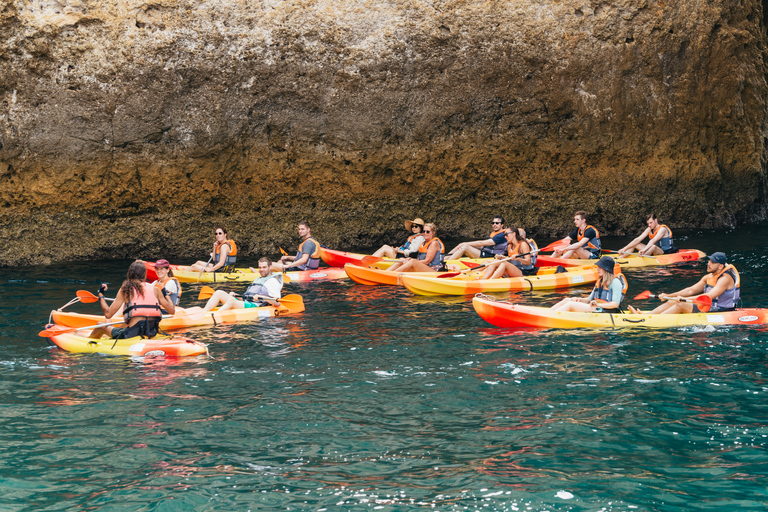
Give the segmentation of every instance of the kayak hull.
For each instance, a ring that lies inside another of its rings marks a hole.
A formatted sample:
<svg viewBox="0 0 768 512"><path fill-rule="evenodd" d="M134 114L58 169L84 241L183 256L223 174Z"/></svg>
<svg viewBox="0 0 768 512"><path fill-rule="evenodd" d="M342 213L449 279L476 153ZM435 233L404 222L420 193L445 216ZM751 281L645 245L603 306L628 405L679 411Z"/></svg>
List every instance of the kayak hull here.
<svg viewBox="0 0 768 512"><path fill-rule="evenodd" d="M299 308L291 309L284 306L266 306L244 309L232 309L224 311L215 310L210 312L203 313L202 308L198 307L179 309L173 317L161 319L160 328L165 331L182 329L191 327L206 326L253 321L305 311L303 304ZM86 327L105 322L120 321L123 317L117 316L110 320L106 320L103 316L85 314L62 311L52 311L51 318L53 323L69 327Z"/></svg>
<svg viewBox="0 0 768 512"><path fill-rule="evenodd" d="M158 336L152 339L144 339L140 337L119 340L103 338L98 340L86 337L76 332L58 334L49 338L53 344L66 351L80 353L95 353L111 355L132 356L165 356L180 357L195 356L207 353L207 348L205 344L181 337Z"/></svg>
<svg viewBox="0 0 768 512"><path fill-rule="evenodd" d="M180 283L250 283L261 275L257 272L253 273L247 268L237 268L232 272L228 273L212 272L191 272L187 270L188 266L176 265L169 266ZM284 273L293 282L305 282L319 280L343 279L348 277L343 268L320 268L315 270L295 271L288 271ZM154 263L144 262L147 269L147 280L151 282L157 279L157 275L154 269Z"/></svg>
<svg viewBox="0 0 768 512"><path fill-rule="evenodd" d="M321 247L320 254L321 259L328 265L332 267L343 267L348 263L357 266L369 266L362 262L363 258L370 256L364 254L345 252L322 248ZM457 259L447 260L445 265L457 265L460 270L468 269L493 260L490 258L481 258L475 259L465 258ZM384 258L382 260L372 265L381 270L385 270L395 263L401 260Z"/></svg>
<svg viewBox="0 0 768 512"><path fill-rule="evenodd" d="M657 256L641 256L635 253L621 257L611 254L606 255L613 257L617 264L623 268L628 268L654 266L662 266L693 261L706 257L706 254L701 251L693 249L682 249L678 252L673 254L668 254ZM597 260L591 259L576 259L554 258L550 256L542 255L538 256L537 266L573 266L594 265Z"/></svg>
<svg viewBox="0 0 768 512"><path fill-rule="evenodd" d="M474 308L480 317L497 327L553 329L554 328L657 328L662 329L689 326L716 325L762 325L768 323L768 309L744 309L728 312L681 314L662 315L642 314L555 312L548 308L507 303L490 299L486 297L475 297L472 302Z"/></svg>
<svg viewBox="0 0 768 512"><path fill-rule="evenodd" d="M344 266L348 276L356 283L370 286L383 285L397 286L402 285L400 277L408 275L429 276L435 276L450 273L446 272L435 273L431 272L395 272L362 266L357 266L349 263Z"/></svg>
<svg viewBox="0 0 768 512"><path fill-rule="evenodd" d="M556 267L548 267L539 271L535 276L478 280L473 280L472 274L448 278L410 274L402 274L400 280L403 286L416 295L430 296L445 295L473 295L478 293L520 291L527 291L573 287L592 284L598 280L597 266L587 267L572 267L569 271L561 273L555 273Z"/></svg>

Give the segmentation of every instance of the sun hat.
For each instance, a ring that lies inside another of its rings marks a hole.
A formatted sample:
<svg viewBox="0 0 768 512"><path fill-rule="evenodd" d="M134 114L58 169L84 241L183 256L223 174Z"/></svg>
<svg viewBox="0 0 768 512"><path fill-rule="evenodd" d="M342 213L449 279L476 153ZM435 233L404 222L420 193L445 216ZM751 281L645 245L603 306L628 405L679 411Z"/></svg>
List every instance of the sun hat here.
<svg viewBox="0 0 768 512"><path fill-rule="evenodd" d="M169 268L170 266L168 260L164 259L160 259L155 262L155 267L158 268Z"/></svg>
<svg viewBox="0 0 768 512"><path fill-rule="evenodd" d="M600 268L607 272L614 273L615 263L614 259L609 256L604 256L595 264Z"/></svg>
<svg viewBox="0 0 768 512"><path fill-rule="evenodd" d="M726 259L726 254L722 252L716 252L709 256L709 260L717 264L726 264L727 258Z"/></svg>
<svg viewBox="0 0 768 512"><path fill-rule="evenodd" d="M406 229L409 230L411 229L413 224L417 224L423 228L425 224L425 222L420 218L416 218L413 220L405 220L404 224Z"/></svg>

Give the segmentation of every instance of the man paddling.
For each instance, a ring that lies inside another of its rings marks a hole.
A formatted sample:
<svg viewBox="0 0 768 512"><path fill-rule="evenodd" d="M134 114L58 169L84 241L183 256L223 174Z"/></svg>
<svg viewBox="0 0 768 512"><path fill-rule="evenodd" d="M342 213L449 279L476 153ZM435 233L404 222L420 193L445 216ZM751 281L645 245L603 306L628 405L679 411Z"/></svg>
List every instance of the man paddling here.
<svg viewBox="0 0 768 512"><path fill-rule="evenodd" d="M692 299L702 294L709 296L713 302L709 312L730 311L735 310L740 298L740 277L738 272L732 265L728 264L725 252L716 252L710 256L707 265L708 274L701 278L696 284L671 294L660 294L658 297L666 302L653 310L650 314L668 314L697 313L701 312ZM630 311L637 314L642 313L639 309L629 306Z"/></svg>
<svg viewBox="0 0 768 512"><path fill-rule="evenodd" d="M637 248L639 255L658 255L675 253L679 251L673 244L672 233L670 228L664 224L660 224L656 215L652 213L647 216L646 221L647 227L642 234L630 242L624 247L617 252L621 255L632 253ZM650 239L647 244L641 242L647 237Z"/></svg>
<svg viewBox="0 0 768 512"><path fill-rule="evenodd" d="M587 213L584 211L578 211L574 213L574 222L576 229L568 236L564 240L570 244L553 252L552 256L558 258L600 259L601 253L601 242L597 229L587 223Z"/></svg>
<svg viewBox="0 0 768 512"><path fill-rule="evenodd" d="M302 240L297 252L296 256L283 255L279 263L274 263L273 267L277 271L284 271L293 268L300 270L313 270L319 268L320 256L320 245L312 238L310 226L307 220L301 220L298 224L298 233Z"/></svg>
<svg viewBox="0 0 768 512"><path fill-rule="evenodd" d="M272 274L272 262L268 257L262 257L258 263L258 271L260 277L255 279L243 295L243 300L236 299L233 292L227 292L223 290L217 290L209 299L204 308L203 312L209 312L213 310L220 304L222 304L218 311L223 311L231 309L245 309L263 306L272 301L263 301L256 296L269 296L276 300L280 298L283 284L282 274L278 273ZM256 272L256 268L250 267L251 272Z"/></svg>
<svg viewBox="0 0 768 512"><path fill-rule="evenodd" d="M492 232L487 239L465 242L460 243L445 256L445 260L452 259L457 259L466 256L470 258L492 258L499 254L503 254L506 250L507 246L505 231L505 225L503 217L500 215L494 217L492 221Z"/></svg>

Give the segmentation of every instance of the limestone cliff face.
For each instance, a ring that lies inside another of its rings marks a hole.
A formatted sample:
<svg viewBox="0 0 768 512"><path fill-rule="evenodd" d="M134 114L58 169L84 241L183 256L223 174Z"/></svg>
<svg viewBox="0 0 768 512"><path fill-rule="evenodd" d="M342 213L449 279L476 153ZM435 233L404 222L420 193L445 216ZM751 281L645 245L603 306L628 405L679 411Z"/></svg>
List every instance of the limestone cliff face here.
<svg viewBox="0 0 768 512"><path fill-rule="evenodd" d="M0 0L0 200L2 211L0 265L109 257L200 257L212 242L213 226L223 223L248 255L276 254L276 244L295 247L295 222L306 216L320 242L341 249L403 239L402 218L419 216L437 224L440 235L478 236L487 234L489 217L498 212L542 238L570 228L572 211L584 208L603 232L637 231L644 212L654 211L669 225L714 227L763 217L766 203L766 46L762 3L752 0L697 2L677 0L528 0L473 2L453 0L210 0Z"/></svg>

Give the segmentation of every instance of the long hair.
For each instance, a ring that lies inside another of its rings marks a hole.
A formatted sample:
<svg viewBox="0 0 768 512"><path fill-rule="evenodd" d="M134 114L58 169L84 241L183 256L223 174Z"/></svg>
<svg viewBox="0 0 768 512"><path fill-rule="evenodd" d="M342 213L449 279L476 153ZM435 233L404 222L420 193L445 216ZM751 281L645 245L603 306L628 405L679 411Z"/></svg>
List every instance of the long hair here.
<svg viewBox="0 0 768 512"><path fill-rule="evenodd" d="M123 294L126 303L130 302L134 296L134 295L143 296L143 284L146 280L146 268L143 261L137 260L131 264L128 270L126 279L121 286L121 291Z"/></svg>
<svg viewBox="0 0 768 512"><path fill-rule="evenodd" d="M602 279L598 282L599 286L605 289L609 289L611 284L615 277L614 273L603 269L604 274Z"/></svg>

